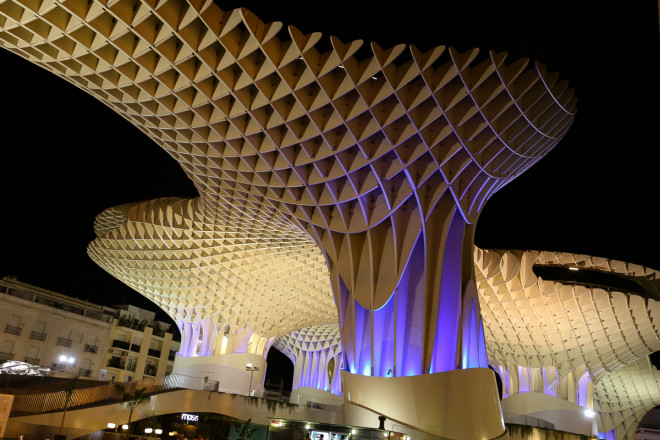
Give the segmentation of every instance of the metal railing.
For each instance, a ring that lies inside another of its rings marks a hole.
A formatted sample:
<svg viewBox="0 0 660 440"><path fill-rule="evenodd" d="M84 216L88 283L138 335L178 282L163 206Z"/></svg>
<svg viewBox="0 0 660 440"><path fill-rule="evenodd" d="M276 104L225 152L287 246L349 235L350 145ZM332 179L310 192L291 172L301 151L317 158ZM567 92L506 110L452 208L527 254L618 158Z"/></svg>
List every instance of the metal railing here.
<svg viewBox="0 0 660 440"><path fill-rule="evenodd" d="M46 338L46 333L39 332L35 331L32 331L31 334L31 339L40 341L44 341Z"/></svg>
<svg viewBox="0 0 660 440"><path fill-rule="evenodd" d="M504 422L508 424L524 425L528 426L537 427L541 428L554 430L555 426L554 424L545 420L530 416L511 413L505 412L503 414Z"/></svg>
<svg viewBox="0 0 660 440"><path fill-rule="evenodd" d="M85 344L85 345L83 349L84 352L95 353L97 353L98 347L94 345Z"/></svg>
<svg viewBox="0 0 660 440"><path fill-rule="evenodd" d="M153 349L149 349L148 352L148 356L159 358L160 358L161 354L161 350Z"/></svg>
<svg viewBox="0 0 660 440"><path fill-rule="evenodd" d="M0 361L2 361L13 360L14 356L14 353L0 352Z"/></svg>
<svg viewBox="0 0 660 440"><path fill-rule="evenodd" d="M125 365L125 364L121 358L115 357L114 356L107 362L107 367L113 368L124 369Z"/></svg>
<svg viewBox="0 0 660 440"><path fill-rule="evenodd" d="M11 325L6 325L5 329L5 333L16 335L20 335L22 330L20 327Z"/></svg>
<svg viewBox="0 0 660 440"><path fill-rule="evenodd" d="M115 347L123 349L128 350L130 345L129 342L117 340L113 340L112 345L112 347Z"/></svg>
<svg viewBox="0 0 660 440"><path fill-rule="evenodd" d="M58 336L57 345L66 347L70 347L72 343L72 340L67 338L59 337Z"/></svg>
<svg viewBox="0 0 660 440"><path fill-rule="evenodd" d="M86 308L77 307L57 299L51 295L47 295L22 291L14 288L9 288L5 294L26 300L49 306L54 308L59 309L105 322L110 323L112 322L112 316L104 313Z"/></svg>
<svg viewBox="0 0 660 440"><path fill-rule="evenodd" d="M25 362L34 365L39 365L40 358L28 357L27 356L23 359L25 359Z"/></svg>
<svg viewBox="0 0 660 440"><path fill-rule="evenodd" d="M298 394L292 403L306 406L310 408L319 409L329 411L342 412L342 403L335 401L333 401L327 398L311 396L310 395Z"/></svg>
<svg viewBox="0 0 660 440"><path fill-rule="evenodd" d="M202 378L179 375L171 375L166 377L150 378L121 384L125 391L130 392L138 388L145 388L148 394L154 394L172 390L183 389L218 391L218 382L213 380L206 380ZM11 417L23 415L62 411L65 407L66 395L64 391L54 393L25 395L15 395L11 411ZM94 387L74 390L66 410L91 406L104 405L119 402L116 383Z"/></svg>
<svg viewBox="0 0 660 440"><path fill-rule="evenodd" d="M80 368L79 371L79 376L84 377L90 377L91 375L92 370L90 369L86 369Z"/></svg>

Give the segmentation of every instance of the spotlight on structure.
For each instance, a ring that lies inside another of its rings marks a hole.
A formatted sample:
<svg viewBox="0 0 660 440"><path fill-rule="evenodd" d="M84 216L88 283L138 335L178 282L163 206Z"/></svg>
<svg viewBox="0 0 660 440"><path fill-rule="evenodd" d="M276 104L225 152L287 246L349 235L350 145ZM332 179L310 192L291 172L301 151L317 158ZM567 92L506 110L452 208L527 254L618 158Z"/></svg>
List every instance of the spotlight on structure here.
<svg viewBox="0 0 660 440"><path fill-rule="evenodd" d="M162 434L163 430L159 428L160 429L157 429L153 432L156 432L154 433L158 435Z"/></svg>
<svg viewBox="0 0 660 440"><path fill-rule="evenodd" d="M271 425L278 427L279 427L283 426L283 422L279 420L272 420L271 423Z"/></svg>
<svg viewBox="0 0 660 440"><path fill-rule="evenodd" d="M147 434L149 434L153 432L153 429L151 428L145 428L144 432Z"/></svg>
<svg viewBox="0 0 660 440"><path fill-rule="evenodd" d="M586 409L584 412L585 417L590 418L594 418L596 414L596 412L592 409Z"/></svg>
<svg viewBox="0 0 660 440"><path fill-rule="evenodd" d="M311 424L306 424L305 427L305 429L309 430L311 426L309 425Z"/></svg>
<svg viewBox="0 0 660 440"><path fill-rule="evenodd" d="M569 267L568 269L572 271L579 271L579 268L577 267Z"/></svg>
<svg viewBox="0 0 660 440"><path fill-rule="evenodd" d="M107 424L107 428L112 429L114 429L116 426L116 424L111 422Z"/></svg>
<svg viewBox="0 0 660 440"><path fill-rule="evenodd" d="M128 430L128 426L127 424L123 424L122 426L122 430Z"/></svg>

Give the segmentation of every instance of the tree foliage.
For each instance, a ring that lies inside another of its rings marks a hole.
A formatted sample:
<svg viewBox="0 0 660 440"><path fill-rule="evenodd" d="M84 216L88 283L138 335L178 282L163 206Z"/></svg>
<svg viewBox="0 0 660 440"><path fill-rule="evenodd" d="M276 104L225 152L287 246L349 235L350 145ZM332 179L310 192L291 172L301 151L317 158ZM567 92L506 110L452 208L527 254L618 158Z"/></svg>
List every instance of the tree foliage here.
<svg viewBox="0 0 660 440"><path fill-rule="evenodd" d="M238 435L238 440L246 440L252 437L252 436L257 429L252 427L251 426L251 419L244 422L236 421L233 425L234 429Z"/></svg>
<svg viewBox="0 0 660 440"><path fill-rule="evenodd" d="M136 409L150 400L150 396L145 387L141 388L133 385L125 386L122 384L115 384L115 392L119 400L124 403L125 406L129 411L128 423L130 431L130 426L133 414Z"/></svg>

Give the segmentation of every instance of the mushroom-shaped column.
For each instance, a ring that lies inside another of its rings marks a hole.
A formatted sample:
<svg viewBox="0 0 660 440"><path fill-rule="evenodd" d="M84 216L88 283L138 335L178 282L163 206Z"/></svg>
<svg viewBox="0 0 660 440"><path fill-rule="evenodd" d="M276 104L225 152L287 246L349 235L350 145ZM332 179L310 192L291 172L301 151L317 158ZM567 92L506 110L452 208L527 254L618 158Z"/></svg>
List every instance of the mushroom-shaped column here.
<svg viewBox="0 0 660 440"><path fill-rule="evenodd" d="M639 423L646 413L660 404L660 372L651 362L649 357L645 357L622 367L604 377L596 386L595 408L598 414L598 424L599 432L604 434L602 438L617 440L635 440Z"/></svg>
<svg viewBox="0 0 660 440"><path fill-rule="evenodd" d="M308 401L337 404L337 397L341 395L341 383L340 370L342 365L341 346L339 329L337 324L321 324L293 331L281 337L272 346L285 354L294 363L294 372L291 401L300 404ZM344 400L340 398L339 404Z"/></svg>
<svg viewBox="0 0 660 440"><path fill-rule="evenodd" d="M652 388L657 374L648 373L648 354L660 350L660 296L656 287L660 272L646 267L605 258L556 252L483 250L475 249L475 269L482 310L489 359L502 377L504 397L503 408L507 412L537 417L553 423L556 429L588 435L617 429L617 440L623 438L621 433L630 428L658 398L658 393L648 393L644 387L637 392L631 382L640 377L640 386ZM635 402L634 413L620 415ZM594 423L585 418L585 413L593 417Z"/></svg>
<svg viewBox="0 0 660 440"><path fill-rule="evenodd" d="M261 389L266 368L265 359L272 342L280 336L301 326L337 320L323 255L302 231L289 223L263 217L245 218L238 203L227 209L220 228L197 214L199 200L159 199L151 201L120 206L106 210L97 217L95 224L97 239L89 246L88 253L96 263L154 302L169 314L178 326L182 337L181 346L174 365L174 372L200 377L207 376L220 382L220 389L237 393L246 393ZM246 370L247 363L257 367L259 371Z"/></svg>
<svg viewBox="0 0 660 440"><path fill-rule="evenodd" d="M193 256L185 241L182 255L186 262L208 257L203 249L214 246L214 233L223 230L230 205L239 204L249 227L260 232L262 221L300 227L321 246L329 265L345 353L345 368L350 371L344 391L348 400L429 432L453 438L493 438L504 431L496 401L486 397L490 409L474 407L474 398L464 389L429 392L430 374L486 365L477 297L472 280L472 233L477 218L488 197L553 149L572 123L576 103L566 82L525 60L507 63L505 53L488 53L480 57L477 48L463 53L440 46L423 53L413 46L400 45L384 49L374 43L362 52L363 41L343 42L333 36L320 45L321 33L304 34L291 25L286 36L281 23L264 23L244 8L225 12L213 3L187 0L66 0L0 0L0 45L67 79L100 99L154 139L180 163L201 194L190 220L201 219L205 229L191 229L201 254ZM397 407L383 406L386 399L366 397L366 379L390 374L387 384L432 394L424 397L410 393ZM429 397L428 414L400 412L406 403ZM198 266L191 265L170 284L193 280ZM474 417L475 423L437 418L437 412L448 408L447 416ZM135 240L145 250L159 243ZM451 394L467 397L461 406ZM118 276L126 280L133 276L130 270ZM464 380L476 389L478 381ZM463 371L460 376L480 375Z"/></svg>

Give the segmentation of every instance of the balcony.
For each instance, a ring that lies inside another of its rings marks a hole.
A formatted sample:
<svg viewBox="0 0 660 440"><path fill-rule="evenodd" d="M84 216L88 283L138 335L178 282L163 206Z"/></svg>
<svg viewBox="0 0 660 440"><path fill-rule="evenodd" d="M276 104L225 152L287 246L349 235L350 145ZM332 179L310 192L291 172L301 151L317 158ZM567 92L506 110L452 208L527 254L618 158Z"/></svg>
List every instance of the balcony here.
<svg viewBox="0 0 660 440"><path fill-rule="evenodd" d="M57 341L57 345L66 347L70 347L72 343L72 340L67 338L59 337Z"/></svg>
<svg viewBox="0 0 660 440"><path fill-rule="evenodd" d="M128 350L130 345L129 342L117 340L113 340L112 347Z"/></svg>
<svg viewBox="0 0 660 440"><path fill-rule="evenodd" d="M136 370L136 364L134 363L130 363L126 366L126 370L131 372L135 372Z"/></svg>
<svg viewBox="0 0 660 440"><path fill-rule="evenodd" d="M160 358L161 354L161 350L151 349L149 349L148 352L148 356L157 357L155 358Z"/></svg>
<svg viewBox="0 0 660 440"><path fill-rule="evenodd" d="M22 329L20 327L11 325L6 325L5 329L5 333L16 335L21 335L21 331Z"/></svg>
<svg viewBox="0 0 660 440"><path fill-rule="evenodd" d="M92 372L90 369L86 369L80 368L79 371L79 376L84 377L90 377Z"/></svg>
<svg viewBox="0 0 660 440"><path fill-rule="evenodd" d="M13 360L14 356L14 354L12 353L0 352L0 361L2 361Z"/></svg>
<svg viewBox="0 0 660 440"><path fill-rule="evenodd" d="M138 352L139 353L141 346L139 345L131 345L130 350L130 351L134 352Z"/></svg>
<svg viewBox="0 0 660 440"><path fill-rule="evenodd" d="M36 358L28 357L26 355L25 360L25 362L34 365L39 365L39 363L40 359Z"/></svg>
<svg viewBox="0 0 660 440"><path fill-rule="evenodd" d="M155 376L157 371L157 369L155 365L146 365L144 370L144 374L152 376Z"/></svg>
<svg viewBox="0 0 660 440"><path fill-rule="evenodd" d="M140 321L134 318L131 318L123 316L118 319L118 325L123 327L132 329L140 331L144 331L147 323L146 321Z"/></svg>
<svg viewBox="0 0 660 440"><path fill-rule="evenodd" d="M107 366L113 368L124 369L124 365L125 365L121 358L116 357L112 357L108 362Z"/></svg>
<svg viewBox="0 0 660 440"><path fill-rule="evenodd" d="M85 344L84 348L83 349L84 352L95 353L97 353L98 347L93 345Z"/></svg>
<svg viewBox="0 0 660 440"><path fill-rule="evenodd" d="M39 332L35 331L32 331L31 334L31 339L39 341L45 341L46 337L46 333Z"/></svg>

